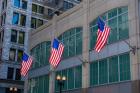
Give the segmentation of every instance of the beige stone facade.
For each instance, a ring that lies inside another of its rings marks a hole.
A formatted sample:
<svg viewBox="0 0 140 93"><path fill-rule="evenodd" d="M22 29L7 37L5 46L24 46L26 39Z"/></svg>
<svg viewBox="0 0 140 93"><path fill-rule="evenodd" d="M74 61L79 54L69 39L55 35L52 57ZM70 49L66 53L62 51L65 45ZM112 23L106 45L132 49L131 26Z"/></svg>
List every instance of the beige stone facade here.
<svg viewBox="0 0 140 93"><path fill-rule="evenodd" d="M82 56L83 60L84 60L88 61L84 63L80 63L78 59L79 64L82 64L82 89L78 90L71 91L65 92L68 93L97 93L140 93L140 49L139 51L140 45L140 33L139 26L140 28L139 19L139 6L140 2L137 0L83 0L83 2L77 6L60 15L61 16L54 16L53 20L37 29L37 30L31 32L30 41L30 50L40 43L46 41L52 41L54 38L59 36L69 29L77 27L83 27L83 33L82 38L83 46L82 44L83 49ZM131 48L128 44L123 41L119 41L116 43L111 44L104 48L102 52L101 53L97 53L94 51L89 52L90 32L89 24L99 16L108 11L114 8L121 7L124 6L128 6L128 10L129 30L129 38L125 40L130 44L130 46L135 47L135 54L131 52ZM89 68L90 62L96 60L120 54L126 52L130 52L131 80L127 82L108 85L99 86L94 88L90 87L90 77ZM60 67L59 65L57 70L60 70L65 68L66 67L60 68L62 67L61 65L66 65L66 61L74 59L76 57L74 57L71 59L62 60ZM29 74L29 78L37 77L40 75L34 75L35 71L39 71L40 67L39 69L35 69L30 72L32 74ZM49 85L52 87L54 86L54 82L53 79ZM54 93L54 88L50 88L50 93ZM50 75L50 79L51 77L56 75L54 75ZM70 67L74 66L74 64L69 66ZM48 68L47 65L46 68Z"/></svg>

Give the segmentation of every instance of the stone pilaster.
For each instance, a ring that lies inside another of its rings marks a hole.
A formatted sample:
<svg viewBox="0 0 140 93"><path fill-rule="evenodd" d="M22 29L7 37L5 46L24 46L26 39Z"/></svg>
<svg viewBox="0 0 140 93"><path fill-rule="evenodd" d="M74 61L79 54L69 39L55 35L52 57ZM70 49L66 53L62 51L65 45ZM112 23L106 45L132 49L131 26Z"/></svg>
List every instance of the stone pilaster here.
<svg viewBox="0 0 140 93"><path fill-rule="evenodd" d="M49 81L49 93L55 93L55 70L50 64L50 68ZM54 15L53 20L52 19L53 30L51 34L52 36L51 37L51 41L52 39L52 42L55 37L57 33L56 23L57 15Z"/></svg>
<svg viewBox="0 0 140 93"><path fill-rule="evenodd" d="M83 0L83 12L85 12L84 15L84 19L83 17L84 22L83 27L83 39L82 37L83 42L83 46L82 57L83 61L82 66L82 90L83 88L82 93L87 93L87 92L89 85L90 78L89 75L90 77L89 72L89 23L88 19L89 13L89 0Z"/></svg>
<svg viewBox="0 0 140 93"><path fill-rule="evenodd" d="M11 29L12 19L13 15L12 17L13 13L12 3L13 5L12 0L8 0L7 4L6 17L4 31L3 44L2 48L3 46L2 53L2 60L9 60L9 51L11 44L10 46L11 33Z"/></svg>
<svg viewBox="0 0 140 93"><path fill-rule="evenodd" d="M27 11L26 25L25 37L24 46L24 50L29 53L29 39L31 31L30 25L31 27L31 22L32 8L32 0L28 0Z"/></svg>
<svg viewBox="0 0 140 93"><path fill-rule="evenodd" d="M140 74L139 69L140 68L139 65L140 67L139 62L139 50L138 48L140 44L139 36L140 38L139 33L139 25L140 27L139 23L138 10L139 12L138 5L138 0L132 0L134 1L129 0L128 12L130 22L129 20L129 30L130 44L131 46L135 46L136 48L135 54L131 52L130 53L131 67L131 71L132 87L132 93L140 93L140 89L139 86L140 88L140 84L139 77L140 79L139 74Z"/></svg>

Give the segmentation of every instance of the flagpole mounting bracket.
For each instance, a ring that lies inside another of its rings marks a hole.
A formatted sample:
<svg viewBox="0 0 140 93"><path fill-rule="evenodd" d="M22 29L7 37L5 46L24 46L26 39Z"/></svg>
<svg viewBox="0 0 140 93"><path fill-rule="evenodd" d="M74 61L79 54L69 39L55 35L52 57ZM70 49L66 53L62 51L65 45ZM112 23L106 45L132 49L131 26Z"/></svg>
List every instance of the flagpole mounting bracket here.
<svg viewBox="0 0 140 93"><path fill-rule="evenodd" d="M131 51L134 56L136 54L136 50L140 49L139 47L133 46L129 44L131 43L128 43L128 42L124 40L124 41L129 47L130 49L131 47L130 51L130 53Z"/></svg>
<svg viewBox="0 0 140 93"><path fill-rule="evenodd" d="M130 52L131 52L135 55L137 47L136 49L136 46L132 46L130 50Z"/></svg>

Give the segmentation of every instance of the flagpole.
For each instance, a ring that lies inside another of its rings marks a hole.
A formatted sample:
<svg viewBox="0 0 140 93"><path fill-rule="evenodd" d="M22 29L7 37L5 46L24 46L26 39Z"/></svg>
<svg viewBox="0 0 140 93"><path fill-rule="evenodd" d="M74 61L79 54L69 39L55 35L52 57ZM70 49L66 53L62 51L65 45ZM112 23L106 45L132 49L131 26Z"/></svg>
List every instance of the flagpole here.
<svg viewBox="0 0 140 93"><path fill-rule="evenodd" d="M29 75L28 72L25 78L24 77L25 81L24 79L25 82L24 87L24 93L28 93L29 87L29 82L28 81Z"/></svg>

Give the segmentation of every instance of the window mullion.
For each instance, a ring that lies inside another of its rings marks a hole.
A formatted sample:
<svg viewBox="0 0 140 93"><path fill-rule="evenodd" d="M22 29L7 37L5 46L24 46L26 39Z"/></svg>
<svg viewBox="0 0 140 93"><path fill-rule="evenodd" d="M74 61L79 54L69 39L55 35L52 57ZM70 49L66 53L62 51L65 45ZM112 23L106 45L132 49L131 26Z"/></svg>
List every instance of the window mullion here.
<svg viewBox="0 0 140 93"><path fill-rule="evenodd" d="M47 63L47 59L46 61L47 58L46 57L47 54L46 51L47 43L44 43L44 52L45 50L44 55L44 64L48 64ZM46 63L45 63L45 62L46 62Z"/></svg>
<svg viewBox="0 0 140 93"><path fill-rule="evenodd" d="M75 76L75 72L76 68L72 68L74 69L74 89L75 87L75 81L76 83Z"/></svg>
<svg viewBox="0 0 140 93"><path fill-rule="evenodd" d="M43 82L42 86L43 84L42 92L44 93L44 88L45 90L44 86L45 82L44 84L45 80L43 79L46 77L42 76L42 82L43 80L42 84Z"/></svg>
<svg viewBox="0 0 140 93"><path fill-rule="evenodd" d="M100 78L99 73L99 59L98 62L98 86L99 84L99 78L100 80L99 76Z"/></svg>
<svg viewBox="0 0 140 93"><path fill-rule="evenodd" d="M17 42L15 43L19 44L19 31L17 31L17 39L16 37L17 41L16 39Z"/></svg>
<svg viewBox="0 0 140 93"><path fill-rule="evenodd" d="M39 5L37 5L37 13L39 13Z"/></svg>
<svg viewBox="0 0 140 93"><path fill-rule="evenodd" d="M20 20L21 22L20 18L21 20L21 14L17 13L19 14L18 23L19 26L20 24Z"/></svg>
<svg viewBox="0 0 140 93"><path fill-rule="evenodd" d="M18 49L16 49L15 61L17 61Z"/></svg>
<svg viewBox="0 0 140 93"><path fill-rule="evenodd" d="M20 8L22 8L22 0L20 0Z"/></svg>
<svg viewBox="0 0 140 93"><path fill-rule="evenodd" d="M77 42L76 33L77 35L76 30L75 28L75 33L74 37L75 41L74 39L75 43L74 41L75 45L74 43L75 47L74 45L75 50L75 54L74 55L78 54L76 53L76 49L77 47L76 46Z"/></svg>
<svg viewBox="0 0 140 93"><path fill-rule="evenodd" d="M16 69L14 69L13 76L13 80L16 80Z"/></svg>
<svg viewBox="0 0 140 93"><path fill-rule="evenodd" d="M118 80L120 83L120 59L118 55Z"/></svg>
<svg viewBox="0 0 140 93"><path fill-rule="evenodd" d="M38 56L39 60L39 68L41 64L40 58L41 56L40 55L41 45L39 45L38 54L39 52Z"/></svg>
<svg viewBox="0 0 140 93"><path fill-rule="evenodd" d="M68 38L68 42L67 46L68 44L68 56L70 56L70 53L69 52L72 50L69 49L70 47L69 40L70 42L70 35Z"/></svg>
<svg viewBox="0 0 140 93"><path fill-rule="evenodd" d="M118 8L117 10L117 40L119 40L119 26L118 22L119 18L118 13Z"/></svg>
<svg viewBox="0 0 140 93"><path fill-rule="evenodd" d="M109 59L107 57L107 77L108 75L107 83L109 83L109 73L110 75L109 70Z"/></svg>

